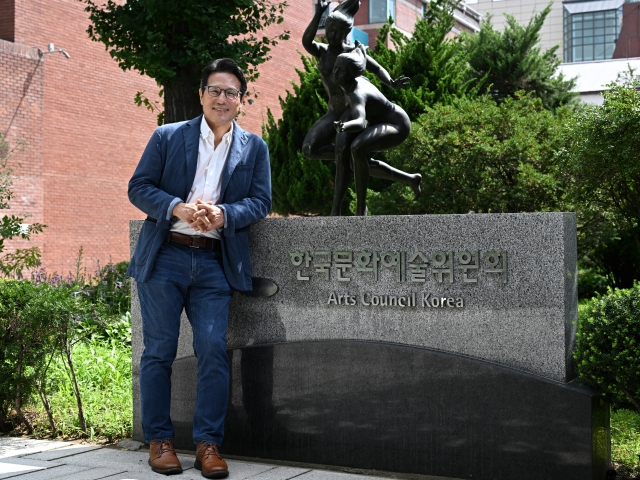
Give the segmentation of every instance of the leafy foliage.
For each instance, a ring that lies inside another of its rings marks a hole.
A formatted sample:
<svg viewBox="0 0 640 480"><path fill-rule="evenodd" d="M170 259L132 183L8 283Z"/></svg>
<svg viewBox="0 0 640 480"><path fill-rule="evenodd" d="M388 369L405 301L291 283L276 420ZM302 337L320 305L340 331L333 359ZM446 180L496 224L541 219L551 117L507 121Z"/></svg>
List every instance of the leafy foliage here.
<svg viewBox="0 0 640 480"><path fill-rule="evenodd" d="M326 215L330 213L332 203L335 168L333 163L305 159L300 152L306 133L319 118L327 112L327 95L322 83L316 60L302 55L303 70L297 70L300 86L292 82L293 93L288 91L285 99L279 98L283 112L282 117L277 123L269 109L266 123L263 127L263 136L269 148L271 160L273 203L273 211L281 215L315 213Z"/></svg>
<svg viewBox="0 0 640 480"><path fill-rule="evenodd" d="M21 421L27 425L28 430L33 429L22 413L22 406L35 391L46 398L47 380L47 370L54 354L65 351L76 336L76 327L86 321L99 322L105 316L99 306L93 305L79 296L73 295L73 291L67 287L53 287L45 282L37 285L25 280L0 280L0 404L2 416L7 417L7 410L11 405L16 411Z"/></svg>
<svg viewBox="0 0 640 480"><path fill-rule="evenodd" d="M83 432L80 426L73 386L68 375L68 369L62 357L58 356L54 358L49 371L49 381L52 386L50 397L52 415L60 435L67 437L89 436L92 440L103 438L111 442L121 438L126 438L132 435L133 418L131 354L131 347L118 341L90 340L79 344L74 348L73 361L76 368L78 382L82 395L87 427L87 433ZM46 435L49 429L46 420L46 413L43 408L38 408L34 427L36 434Z"/></svg>
<svg viewBox="0 0 640 480"><path fill-rule="evenodd" d="M618 405L631 403L640 414L640 357L637 353L640 340L640 284L636 284L632 289L624 290L620 289L610 290L608 295L591 300L581 311L577 334L577 344L574 353L580 377L597 388L603 395Z"/></svg>
<svg viewBox="0 0 640 480"><path fill-rule="evenodd" d="M496 101L501 102L522 90L529 92L541 99L546 109L553 109L571 102L578 96L571 91L575 86L575 79L567 80L560 74L556 74L561 61L555 54L557 46L542 52L538 44L540 37L540 31L546 18L551 10L551 3L543 11L534 15L526 26L520 25L512 15L506 15L507 21L504 31L495 30L492 24L490 14L482 23L479 33L465 35L464 42L467 46L470 55L469 62L473 71L474 84L483 92L488 92Z"/></svg>
<svg viewBox="0 0 640 480"><path fill-rule="evenodd" d="M619 287L629 287L640 272L640 207L638 202L640 185L640 134L638 127L640 120L640 92L627 86L612 84L609 90L605 92L603 105L578 110L573 120L568 123L565 133L565 147L558 153L558 162L565 166L563 172L570 187L570 200L579 214L581 247L591 260L611 276L611 283Z"/></svg>
<svg viewBox="0 0 640 480"><path fill-rule="evenodd" d="M263 27L284 21L282 15L287 3L264 0L228 0L224 1L194 0L187 2L178 2L171 0L139 0L124 2L109 0L104 4L88 0L81 0L87 5L85 9L89 13L92 24L87 31L91 40L103 42L110 54L123 70L133 69L154 79L164 87L165 109L165 121L170 122L191 118L201 112L196 92L200 73L203 67L213 59L227 57L235 59L248 74L249 79L255 80L258 75L256 67L267 59L270 48L280 40L288 39L288 31L273 37L258 34ZM153 101L145 102L140 91L136 101L150 109Z"/></svg>
<svg viewBox="0 0 640 480"><path fill-rule="evenodd" d="M369 206L374 214L411 214L440 213L553 211L561 207L564 188L558 178L554 155L563 145L561 126L569 111L563 110L556 115L544 109L541 100L520 93L498 105L489 96L455 99L451 105L437 105L428 109L414 124L411 136L389 155L389 162L402 170L422 173L422 196L415 203L409 189L397 184L382 192L371 192Z"/></svg>
<svg viewBox="0 0 640 480"><path fill-rule="evenodd" d="M12 148L6 140L0 131L0 209L8 209L13 193L11 189L13 182L13 172L8 166L8 162L12 159L14 154L20 151L25 144L19 143ZM27 240L34 234L41 233L45 225L34 223L30 225L25 224L25 217L13 215L3 215L0 219L0 255L5 249L4 241L16 238ZM31 268L38 264L41 255L37 246L25 249L18 249L13 252L0 256L0 275L8 276L13 275L20 275L25 268Z"/></svg>
<svg viewBox="0 0 640 480"><path fill-rule="evenodd" d="M406 111L412 121L425 111L426 107L435 105L436 103L449 104L455 99L469 95L475 96L478 92L470 87L468 59L468 54L459 37L451 39L447 37L456 22L453 15L457 3L448 0L436 0L425 5L425 16L417 21L412 35L410 39L392 27L393 22L389 22L379 31L375 48L369 51L370 56L380 63L395 78L404 75L410 77L411 83L409 87L401 89L393 89L384 85L373 75L368 73L368 77L383 93L390 101L399 105ZM387 48L386 43L388 37L391 41L394 48Z"/></svg>

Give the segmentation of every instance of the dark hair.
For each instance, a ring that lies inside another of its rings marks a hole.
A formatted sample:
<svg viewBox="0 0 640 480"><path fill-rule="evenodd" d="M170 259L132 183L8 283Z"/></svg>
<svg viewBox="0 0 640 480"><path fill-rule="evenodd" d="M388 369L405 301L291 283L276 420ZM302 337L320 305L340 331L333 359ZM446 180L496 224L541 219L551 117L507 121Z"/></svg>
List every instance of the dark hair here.
<svg viewBox="0 0 640 480"><path fill-rule="evenodd" d="M344 64L344 65L354 78L362 75L366 68L366 50L364 45L358 43L354 49L350 52L341 54L336 58L335 65Z"/></svg>
<svg viewBox="0 0 640 480"><path fill-rule="evenodd" d="M360 6L360 0L346 0L334 9L327 17L325 25L325 29L327 23L334 23L350 29L354 26L354 17Z"/></svg>
<svg viewBox="0 0 640 480"><path fill-rule="evenodd" d="M241 86L240 89L241 97L247 92L247 82L244 73L240 68L235 61L229 58L223 58L221 59L216 59L205 67L202 72L200 88L203 92L207 84L209 77L212 73L222 72L232 74L239 80Z"/></svg>

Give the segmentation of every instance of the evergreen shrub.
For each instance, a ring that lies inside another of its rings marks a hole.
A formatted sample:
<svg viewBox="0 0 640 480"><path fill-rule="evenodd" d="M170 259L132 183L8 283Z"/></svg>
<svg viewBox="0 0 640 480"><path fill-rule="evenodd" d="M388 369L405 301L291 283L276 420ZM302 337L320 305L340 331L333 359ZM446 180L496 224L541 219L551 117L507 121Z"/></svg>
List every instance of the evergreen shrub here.
<svg viewBox="0 0 640 480"><path fill-rule="evenodd" d="M611 401L616 408L631 404L640 413L640 355L638 355L638 347L640 343L640 283L636 283L633 288L609 290L607 295L592 299L582 311L580 316L577 334L577 345L574 353L580 377L585 381L598 389L604 397Z"/></svg>

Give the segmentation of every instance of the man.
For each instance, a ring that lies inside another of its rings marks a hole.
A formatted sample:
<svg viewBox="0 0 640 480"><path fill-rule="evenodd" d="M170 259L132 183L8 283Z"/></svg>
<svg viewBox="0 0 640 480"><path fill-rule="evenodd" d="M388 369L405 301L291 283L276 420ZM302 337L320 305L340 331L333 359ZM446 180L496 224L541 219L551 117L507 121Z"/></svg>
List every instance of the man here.
<svg viewBox="0 0 640 480"><path fill-rule="evenodd" d="M226 342L229 303L233 290L247 291L252 289L247 226L267 215L271 207L271 187L268 148L262 139L241 129L235 122L247 85L243 72L232 59L219 59L207 66L202 72L200 96L204 114L190 121L160 126L152 136L129 183L129 200L147 215L128 272L136 280L142 315L144 349L140 364L140 384L143 434L150 447L150 465L153 471L165 474L181 473L182 469L172 445L174 432L170 417L171 367L176 355L181 313L184 306L193 331L193 345L198 364L196 403L193 425L193 440L197 445L195 465L205 478L225 478L229 469L217 450L223 438L223 429L228 399L229 372Z"/></svg>

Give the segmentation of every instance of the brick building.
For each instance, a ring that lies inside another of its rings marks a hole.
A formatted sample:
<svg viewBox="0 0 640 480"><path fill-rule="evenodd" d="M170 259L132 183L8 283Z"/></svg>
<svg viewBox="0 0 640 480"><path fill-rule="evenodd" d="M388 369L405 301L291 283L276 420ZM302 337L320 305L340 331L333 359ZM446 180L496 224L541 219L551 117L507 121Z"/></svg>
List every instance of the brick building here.
<svg viewBox="0 0 640 480"><path fill-rule="evenodd" d="M84 247L85 265L90 273L97 263L129 259L128 220L143 218L143 214L129 203L126 194L127 183L156 124L155 114L135 105L132 100L139 90L153 95L158 89L154 81L133 71L123 72L105 50L103 45L89 40L86 33L89 22L82 3L75 0L0 0L0 130L10 141L25 140L29 144L12 166L19 179L14 183L10 214L30 213L29 223L38 222L48 225L43 234L34 236L31 242L13 241L7 250L36 244L42 249L44 266L48 272L66 273L73 270L76 255L80 246ZM240 118L239 124L260 135L262 119L268 105L277 116L280 112L278 98L296 76L294 68L300 64L298 52L302 33L313 11L313 0L295 0L286 11L284 24L273 26L271 33L290 29L292 38L273 51L274 59L260 67L260 80L253 87L260 93L255 103L245 107L246 115ZM50 43L69 52L69 60L59 53L42 54Z"/></svg>

